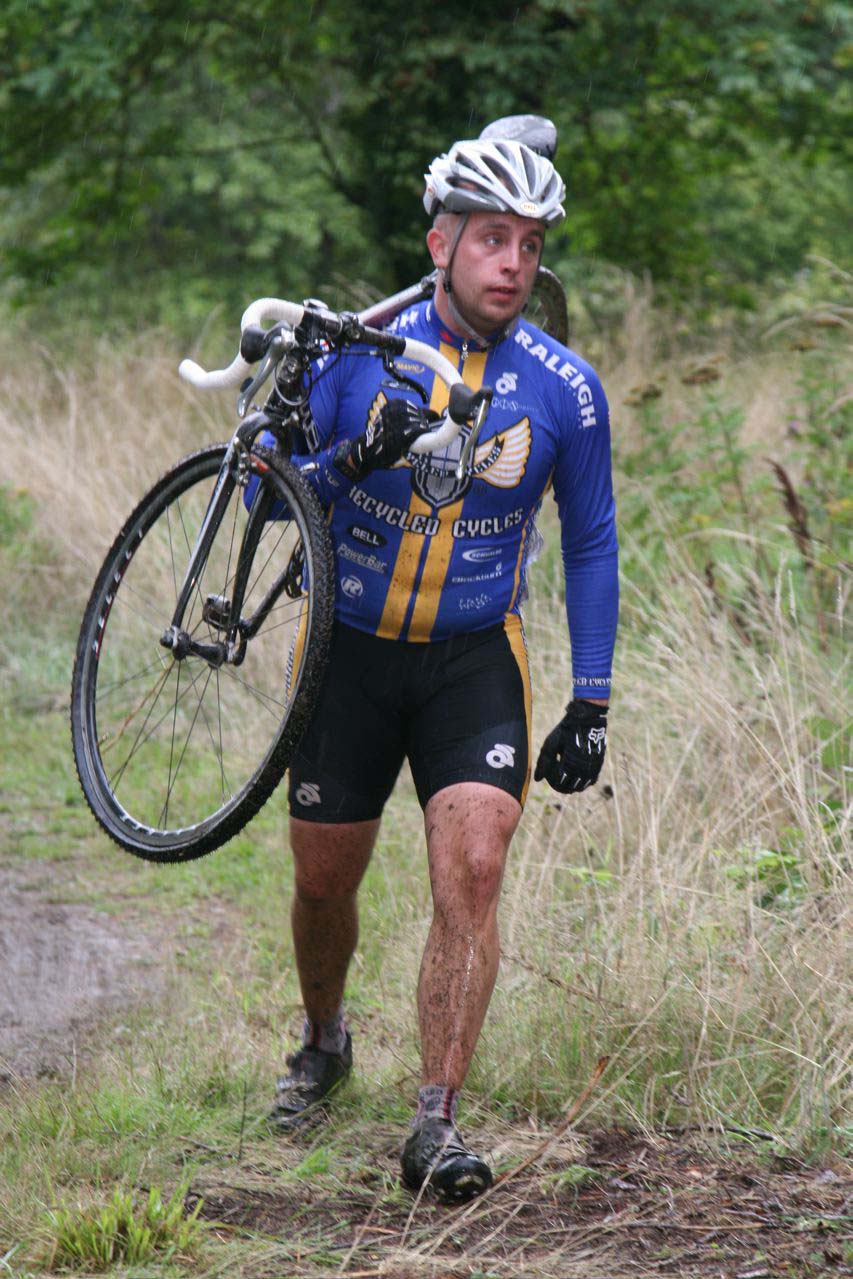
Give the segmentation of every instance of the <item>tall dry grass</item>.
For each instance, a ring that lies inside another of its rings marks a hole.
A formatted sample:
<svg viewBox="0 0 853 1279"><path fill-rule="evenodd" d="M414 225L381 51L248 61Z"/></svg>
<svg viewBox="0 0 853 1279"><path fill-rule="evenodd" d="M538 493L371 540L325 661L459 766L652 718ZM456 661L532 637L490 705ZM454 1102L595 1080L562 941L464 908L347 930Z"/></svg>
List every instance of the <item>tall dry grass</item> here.
<svg viewBox="0 0 853 1279"><path fill-rule="evenodd" d="M845 1121L850 1065L849 805L837 749L815 725L838 723L845 671L838 615L821 638L793 588L796 553L781 511L747 535L790 550L775 555L770 579L734 561L717 567L741 606L727 609L681 538L673 540L666 513L649 504L644 538L623 537L626 575L607 768L597 789L568 799L535 786L511 858L503 904L504 965L471 1081L471 1094L488 1105L553 1117L579 1091L599 1056L609 1054L610 1065L589 1113L645 1125L698 1123L755 1129L815 1148L834 1144ZM0 485L30 494L41 551L19 566L13 593L44 626L60 607L66 620L78 617L98 564L113 535L143 490L178 456L231 432L231 397L204 398L177 379L178 352L157 333L115 348L103 340L70 356L48 351L28 362L26 386L18 381L11 342L0 362ZM703 364L714 369L715 392L728 397L742 410L744 439L783 449L792 406L801 394L792 355L778 348L735 359L730 342L714 334L705 353L664 358L659 317L641 290L630 302L613 367L603 366L620 451L643 436L643 402L657 398L664 422L680 423L696 414L697 393L685 376ZM364 955L354 975L358 985L378 975L387 1054L375 1047L374 1070L397 1070L397 1030L415 1038L412 992L428 912L423 859L412 855L421 831L411 787L403 780L387 815L380 854L383 891L365 905ZM527 621L536 696L536 743L559 717L570 690L570 663L561 598L546 565L534 580ZM625 501L642 501L642 481L618 473L617 486ZM221 362L231 356L230 333L213 345Z"/></svg>

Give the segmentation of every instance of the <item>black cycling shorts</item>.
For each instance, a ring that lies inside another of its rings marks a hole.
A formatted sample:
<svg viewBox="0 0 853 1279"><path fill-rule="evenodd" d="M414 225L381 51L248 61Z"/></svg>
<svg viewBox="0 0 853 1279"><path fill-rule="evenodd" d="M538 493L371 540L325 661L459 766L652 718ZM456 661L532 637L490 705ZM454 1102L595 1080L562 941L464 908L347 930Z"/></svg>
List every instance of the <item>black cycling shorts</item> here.
<svg viewBox="0 0 853 1279"><path fill-rule="evenodd" d="M525 642L519 617L510 614L502 624L440 642L414 643L379 638L338 623L335 627L327 670L314 714L289 769L289 803L291 815L310 821L341 823L379 818L404 761L408 757L421 807L442 788L461 782L485 782L509 793L523 804L530 774L530 684Z"/></svg>

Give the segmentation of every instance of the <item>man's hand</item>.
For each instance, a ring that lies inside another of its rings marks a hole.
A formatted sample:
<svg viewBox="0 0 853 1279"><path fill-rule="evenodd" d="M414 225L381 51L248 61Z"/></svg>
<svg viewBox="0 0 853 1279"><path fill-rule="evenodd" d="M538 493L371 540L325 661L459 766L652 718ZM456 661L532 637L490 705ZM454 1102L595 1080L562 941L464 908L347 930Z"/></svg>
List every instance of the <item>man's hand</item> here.
<svg viewBox="0 0 853 1279"><path fill-rule="evenodd" d="M403 457L413 442L422 434L432 429L438 418L436 414L420 407L403 398L394 398L385 403L376 418L362 435L340 444L334 455L333 463L336 469L352 480L358 480L377 468L391 466Z"/></svg>
<svg viewBox="0 0 853 1279"><path fill-rule="evenodd" d="M582 791L597 781L603 763L606 747L606 729L607 707L576 698L567 706L565 716L545 740L539 755L533 780L546 779L555 790L564 794Z"/></svg>

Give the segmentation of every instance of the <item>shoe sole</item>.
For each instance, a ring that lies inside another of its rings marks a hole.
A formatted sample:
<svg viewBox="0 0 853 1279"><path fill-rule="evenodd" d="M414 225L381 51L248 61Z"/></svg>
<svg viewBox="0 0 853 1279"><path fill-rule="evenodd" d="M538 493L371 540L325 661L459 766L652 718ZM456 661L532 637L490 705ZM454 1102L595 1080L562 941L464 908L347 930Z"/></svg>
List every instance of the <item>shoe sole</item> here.
<svg viewBox="0 0 853 1279"><path fill-rule="evenodd" d="M487 1169L485 1174L471 1170L459 1174L452 1182L444 1183L433 1176L426 1181L426 1190L430 1192L443 1203L460 1203L468 1201L483 1193L491 1187L493 1180ZM418 1183L406 1178L405 1173L401 1178L405 1187L414 1194L419 1194L424 1183Z"/></svg>

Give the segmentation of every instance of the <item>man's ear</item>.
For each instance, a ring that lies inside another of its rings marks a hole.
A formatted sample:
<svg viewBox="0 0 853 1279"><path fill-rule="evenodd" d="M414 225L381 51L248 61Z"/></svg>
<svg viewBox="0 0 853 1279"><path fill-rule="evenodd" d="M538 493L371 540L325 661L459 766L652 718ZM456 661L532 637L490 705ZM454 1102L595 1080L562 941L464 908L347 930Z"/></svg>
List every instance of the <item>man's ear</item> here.
<svg viewBox="0 0 853 1279"><path fill-rule="evenodd" d="M438 268L443 269L447 266L449 247L448 237L440 226L434 225L428 232L426 236L426 243L434 264Z"/></svg>

